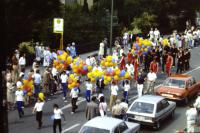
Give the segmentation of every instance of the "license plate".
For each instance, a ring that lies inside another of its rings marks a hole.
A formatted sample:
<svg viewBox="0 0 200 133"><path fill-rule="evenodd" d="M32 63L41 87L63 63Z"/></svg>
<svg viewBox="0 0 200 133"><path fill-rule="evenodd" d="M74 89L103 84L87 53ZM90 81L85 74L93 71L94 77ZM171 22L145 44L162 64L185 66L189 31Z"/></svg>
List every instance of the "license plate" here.
<svg viewBox="0 0 200 133"><path fill-rule="evenodd" d="M167 97L173 97L173 95L169 94L162 94L162 96Z"/></svg>
<svg viewBox="0 0 200 133"><path fill-rule="evenodd" d="M142 116L135 116L135 119L140 121L144 121L146 119Z"/></svg>

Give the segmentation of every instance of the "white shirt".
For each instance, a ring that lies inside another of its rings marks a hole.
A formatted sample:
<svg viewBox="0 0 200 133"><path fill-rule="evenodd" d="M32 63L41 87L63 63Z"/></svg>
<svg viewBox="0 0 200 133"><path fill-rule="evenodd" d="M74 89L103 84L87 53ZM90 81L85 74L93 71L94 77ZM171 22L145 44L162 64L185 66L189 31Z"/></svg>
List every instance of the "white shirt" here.
<svg viewBox="0 0 200 133"><path fill-rule="evenodd" d="M124 87L124 91L129 91L130 89L130 85L129 84L125 84Z"/></svg>
<svg viewBox="0 0 200 133"><path fill-rule="evenodd" d="M120 49L120 55L121 57L124 52L124 50L122 49Z"/></svg>
<svg viewBox="0 0 200 133"><path fill-rule="evenodd" d="M150 81L155 81L157 78L156 74L153 72L151 73L150 71L147 76L147 79Z"/></svg>
<svg viewBox="0 0 200 133"><path fill-rule="evenodd" d="M37 102L34 107L34 109L38 112L42 111L44 104L44 102Z"/></svg>
<svg viewBox="0 0 200 133"><path fill-rule="evenodd" d="M99 110L101 110L106 111L107 109L107 103L106 102L103 102L99 103Z"/></svg>
<svg viewBox="0 0 200 133"><path fill-rule="evenodd" d="M159 38L160 34L161 33L157 30L154 31L154 36L156 39Z"/></svg>
<svg viewBox="0 0 200 133"><path fill-rule="evenodd" d="M56 74L58 73L56 68L54 66L52 69L52 75L54 76L58 75Z"/></svg>
<svg viewBox="0 0 200 133"><path fill-rule="evenodd" d="M23 95L24 95L22 90L18 90L15 92L16 100L17 101L23 101Z"/></svg>
<svg viewBox="0 0 200 133"><path fill-rule="evenodd" d="M54 119L61 119L61 116L63 113L61 109L54 109Z"/></svg>
<svg viewBox="0 0 200 133"><path fill-rule="evenodd" d="M18 62L20 66L21 65L26 65L26 60L23 56L21 57L20 57Z"/></svg>
<svg viewBox="0 0 200 133"><path fill-rule="evenodd" d="M61 83L66 83L68 79L68 78L67 74L61 74L60 80L61 78Z"/></svg>
<svg viewBox="0 0 200 133"><path fill-rule="evenodd" d="M86 64L90 66L91 65L90 58L86 58Z"/></svg>
<svg viewBox="0 0 200 133"><path fill-rule="evenodd" d="M152 30L150 31L149 32L150 39L154 38L154 31Z"/></svg>
<svg viewBox="0 0 200 133"><path fill-rule="evenodd" d="M70 94L72 98L77 98L79 93L78 89L74 88L72 89Z"/></svg>
<svg viewBox="0 0 200 133"><path fill-rule="evenodd" d="M36 73L33 75L34 81L34 83L39 84L40 84L42 79L40 74Z"/></svg>
<svg viewBox="0 0 200 133"><path fill-rule="evenodd" d="M87 82L86 83L86 90L90 90L91 91L93 86L92 85L91 83Z"/></svg>
<svg viewBox="0 0 200 133"><path fill-rule="evenodd" d="M134 66L132 64L128 65L130 64L126 64L127 72L132 75L134 74Z"/></svg>
<svg viewBox="0 0 200 133"><path fill-rule="evenodd" d="M186 111L187 122L188 121L192 123L195 123L196 122L197 112L196 108L190 108L190 109Z"/></svg>
<svg viewBox="0 0 200 133"><path fill-rule="evenodd" d="M118 87L117 85L111 85L111 94L113 95L117 95Z"/></svg>
<svg viewBox="0 0 200 133"><path fill-rule="evenodd" d="M195 107L199 109L200 109L200 96L198 96L194 104L194 108Z"/></svg>

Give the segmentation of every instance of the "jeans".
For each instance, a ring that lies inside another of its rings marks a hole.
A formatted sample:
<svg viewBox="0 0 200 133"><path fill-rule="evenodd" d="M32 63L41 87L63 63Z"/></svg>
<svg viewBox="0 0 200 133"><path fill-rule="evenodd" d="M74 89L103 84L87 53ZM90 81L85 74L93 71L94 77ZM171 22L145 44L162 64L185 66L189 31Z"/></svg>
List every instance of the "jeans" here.
<svg viewBox="0 0 200 133"><path fill-rule="evenodd" d="M76 104L76 103L78 99L78 97L76 98L72 98L71 105L72 103L72 112L76 112L75 111L78 107Z"/></svg>
<svg viewBox="0 0 200 133"><path fill-rule="evenodd" d="M124 98L128 104L128 91L124 91L123 96L124 94Z"/></svg>
<svg viewBox="0 0 200 133"><path fill-rule="evenodd" d="M91 92L91 90L86 90L86 94L85 95L87 102L90 102Z"/></svg>
<svg viewBox="0 0 200 133"><path fill-rule="evenodd" d="M63 90L63 96L66 97L67 91L67 84L65 83L61 83Z"/></svg>
<svg viewBox="0 0 200 133"><path fill-rule="evenodd" d="M23 104L23 101L18 101L16 102L17 106L18 113L20 118L22 117L23 114L24 116L24 112L22 108Z"/></svg>

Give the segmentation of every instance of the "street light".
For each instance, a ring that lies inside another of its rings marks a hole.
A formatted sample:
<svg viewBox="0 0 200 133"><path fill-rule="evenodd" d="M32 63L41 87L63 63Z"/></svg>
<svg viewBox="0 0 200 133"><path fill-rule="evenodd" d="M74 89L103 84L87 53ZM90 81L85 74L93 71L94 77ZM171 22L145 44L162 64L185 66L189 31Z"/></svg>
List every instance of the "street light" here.
<svg viewBox="0 0 200 133"><path fill-rule="evenodd" d="M112 53L112 39L113 25L113 0L111 0L111 14L110 27L110 56Z"/></svg>

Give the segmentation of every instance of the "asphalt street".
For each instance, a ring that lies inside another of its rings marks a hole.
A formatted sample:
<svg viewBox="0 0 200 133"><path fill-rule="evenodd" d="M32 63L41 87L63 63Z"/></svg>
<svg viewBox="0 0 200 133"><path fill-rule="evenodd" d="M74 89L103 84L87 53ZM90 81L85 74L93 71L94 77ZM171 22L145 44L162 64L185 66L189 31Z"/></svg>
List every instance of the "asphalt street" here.
<svg viewBox="0 0 200 133"><path fill-rule="evenodd" d="M70 100L69 96L66 103L62 99L62 94L58 94L52 97L50 101L46 102L44 107L43 114L43 125L42 129L38 130L37 128L37 124L35 118L35 114L32 114L32 109L33 105L24 109L25 111L25 115L22 119L18 118L18 116L17 111L10 111L8 116L9 122L9 133L18 133L16 132L25 133L52 133L53 131L53 121L51 120L51 116L53 113L53 104L56 103L62 108L66 118L66 122L62 122L63 133L77 133L83 124L87 121L85 117L85 112L86 102L84 97L85 87L81 86L82 93L77 103L78 103L78 109L76 113L72 115L71 112L71 107ZM178 103L177 106L174 119L168 119L161 124L161 128L158 130L154 130L153 128L147 127L141 127L141 133L172 133L176 132L178 129L184 129L186 126L186 118L185 113L188 107L184 105ZM200 80L200 47L196 48L194 48L191 52L191 62L190 60L191 66L190 71L186 72L188 74L193 76L197 79L195 80ZM136 88L132 87L130 91L129 96L130 101L128 102L131 103L137 96ZM156 82L156 86L157 85L161 84L166 77L166 75L164 74L158 74L158 78ZM106 98L107 103L109 103L109 96L110 92L107 88L104 90L104 94ZM92 53L88 53L90 54L85 54L83 58L84 58L89 55L94 54ZM119 93L120 94L119 98L122 97L122 88ZM196 130L200 132L200 128ZM177 68L173 68L174 71ZM110 116L109 112L107 116Z"/></svg>

